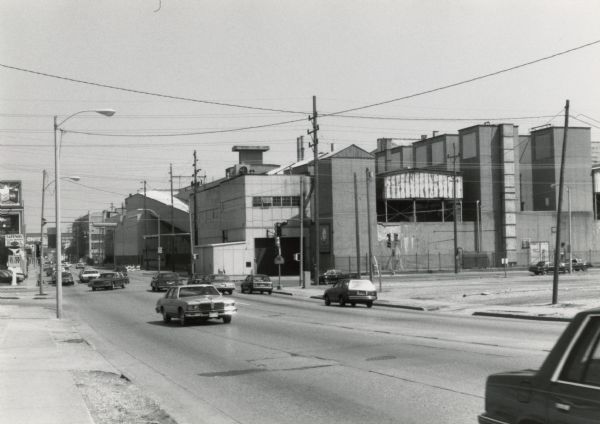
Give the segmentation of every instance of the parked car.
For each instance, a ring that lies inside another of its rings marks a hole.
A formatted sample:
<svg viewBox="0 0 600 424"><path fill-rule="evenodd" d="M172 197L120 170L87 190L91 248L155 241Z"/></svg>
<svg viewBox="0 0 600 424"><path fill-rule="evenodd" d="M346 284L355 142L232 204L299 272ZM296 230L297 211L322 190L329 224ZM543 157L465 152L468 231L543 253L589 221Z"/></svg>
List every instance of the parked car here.
<svg viewBox="0 0 600 424"><path fill-rule="evenodd" d="M333 284L340 280L345 279L349 279L350 275L339 270L334 269L330 269L323 274L319 276L319 284Z"/></svg>
<svg viewBox="0 0 600 424"><path fill-rule="evenodd" d="M54 272L54 267L51 265L46 265L44 268L45 275L51 277Z"/></svg>
<svg viewBox="0 0 600 424"><path fill-rule="evenodd" d="M0 269L0 283L7 284L5 283L12 284L12 272L8 270L2 269Z"/></svg>
<svg viewBox="0 0 600 424"><path fill-rule="evenodd" d="M155 309L157 313L161 313L165 323L170 322L171 318L177 317L182 327L191 318L199 318L205 320L213 318L222 319L225 324L230 323L233 315L236 313L237 309L235 302L232 298L225 298L214 286L205 284L196 284L171 287L164 296L157 301Z"/></svg>
<svg viewBox="0 0 600 424"><path fill-rule="evenodd" d="M79 262L75 265L76 269L83 269L85 268L85 264L83 262Z"/></svg>
<svg viewBox="0 0 600 424"><path fill-rule="evenodd" d="M269 276L262 274L252 274L247 276L241 284L241 293L252 293L255 291L259 291L261 294L265 292L271 295L273 290L273 285L271 280Z"/></svg>
<svg viewBox="0 0 600 424"><path fill-rule="evenodd" d="M529 272L533 273L535 275L544 275L548 273L549 267L549 263L546 261L540 261L535 264L530 265L529 268Z"/></svg>
<svg viewBox="0 0 600 424"><path fill-rule="evenodd" d="M80 273L79 278L80 283L87 283L91 280L99 277L100 276L100 272L98 270L90 268L86 268L88 269L85 269Z"/></svg>
<svg viewBox="0 0 600 424"><path fill-rule="evenodd" d="M349 302L353 307L357 304L364 304L371 309L373 303L377 298L377 292L375 287L370 280L352 279L339 281L329 288L325 290L323 297L325 305L329 306L333 302L335 302L342 306Z"/></svg>
<svg viewBox="0 0 600 424"><path fill-rule="evenodd" d="M125 277L120 273L111 271L109 272L104 272L100 273L99 277L89 281L88 286L94 291L101 289L108 289L113 290L118 287L124 289L126 284Z"/></svg>
<svg viewBox="0 0 600 424"><path fill-rule="evenodd" d="M61 277L61 281L63 286L72 285L74 285L74 280L73 276L70 272L66 271L62 271ZM50 283L53 284L57 284L57 276L56 271L53 275Z"/></svg>
<svg viewBox="0 0 600 424"><path fill-rule="evenodd" d="M231 295L235 289L235 284L231 281L229 276L224 274L207 274L203 275L199 274L193 274L188 281L188 284L210 284L214 286L222 293L227 293Z"/></svg>
<svg viewBox="0 0 600 424"><path fill-rule="evenodd" d="M559 262L559 268L558 266L559 273L565 273L570 272L569 265L564 262L560 261L562 262ZM554 271L554 265L553 263L549 263L548 268L548 273L553 273Z"/></svg>
<svg viewBox="0 0 600 424"><path fill-rule="evenodd" d="M578 258L572 258L572 267L573 271L586 271L589 265L582 260Z"/></svg>
<svg viewBox="0 0 600 424"><path fill-rule="evenodd" d="M539 370L527 370L494 374L487 377L485 396L485 412L478 416L479 424L556 423L597 423L600 418L600 308L579 313L573 318L556 343Z"/></svg>
<svg viewBox="0 0 600 424"><path fill-rule="evenodd" d="M160 291L164 289L167 289L173 286L183 285L184 283L178 274L173 272L167 271L161 271L160 273L156 273L152 278L151 283L150 283L152 291Z"/></svg>

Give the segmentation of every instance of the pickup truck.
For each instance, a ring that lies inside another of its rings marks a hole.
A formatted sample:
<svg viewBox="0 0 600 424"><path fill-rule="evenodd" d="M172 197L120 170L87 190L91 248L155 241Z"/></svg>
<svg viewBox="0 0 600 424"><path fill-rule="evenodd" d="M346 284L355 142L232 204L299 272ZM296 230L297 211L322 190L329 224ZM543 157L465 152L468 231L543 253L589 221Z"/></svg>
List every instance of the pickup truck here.
<svg viewBox="0 0 600 424"><path fill-rule="evenodd" d="M487 377L485 399L485 412L478 416L478 423L483 424L549 424L553 423L570 424L585 424L600 423L600 307L577 314L561 335L539 370L527 370L494 374Z"/></svg>

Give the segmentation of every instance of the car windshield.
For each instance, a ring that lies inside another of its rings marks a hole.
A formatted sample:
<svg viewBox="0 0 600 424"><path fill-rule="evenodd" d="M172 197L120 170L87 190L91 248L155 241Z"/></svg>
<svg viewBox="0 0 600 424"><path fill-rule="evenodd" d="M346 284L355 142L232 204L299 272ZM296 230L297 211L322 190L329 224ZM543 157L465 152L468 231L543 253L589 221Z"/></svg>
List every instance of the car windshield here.
<svg viewBox="0 0 600 424"><path fill-rule="evenodd" d="M349 283L349 289L352 290L358 290L375 291L375 287L370 280L351 280Z"/></svg>
<svg viewBox="0 0 600 424"><path fill-rule="evenodd" d="M255 275L254 277L254 281L259 281L257 282L264 281L270 281L270 278L268 276L262 275Z"/></svg>
<svg viewBox="0 0 600 424"><path fill-rule="evenodd" d="M179 293L179 297L200 296L205 296L212 295L219 296L220 294L217 289L212 286L196 286L198 287L190 286L180 288Z"/></svg>

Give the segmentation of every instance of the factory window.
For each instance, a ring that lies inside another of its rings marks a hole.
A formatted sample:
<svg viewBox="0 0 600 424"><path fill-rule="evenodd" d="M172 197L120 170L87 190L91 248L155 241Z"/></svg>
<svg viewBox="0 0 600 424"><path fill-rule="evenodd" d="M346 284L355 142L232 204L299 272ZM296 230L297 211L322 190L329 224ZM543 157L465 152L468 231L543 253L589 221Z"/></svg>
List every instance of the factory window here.
<svg viewBox="0 0 600 424"><path fill-rule="evenodd" d="M299 206L300 200L299 196L253 196L252 206L265 208L266 207L286 207Z"/></svg>

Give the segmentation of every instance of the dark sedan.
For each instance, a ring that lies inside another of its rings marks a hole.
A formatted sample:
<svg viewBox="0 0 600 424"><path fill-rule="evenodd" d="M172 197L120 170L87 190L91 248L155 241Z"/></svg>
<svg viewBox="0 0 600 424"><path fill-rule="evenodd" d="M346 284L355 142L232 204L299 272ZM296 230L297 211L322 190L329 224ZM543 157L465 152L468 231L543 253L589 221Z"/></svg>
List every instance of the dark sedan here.
<svg viewBox="0 0 600 424"><path fill-rule="evenodd" d="M333 284L341 280L350 278L350 275L340 270L330 269L323 274L319 276L319 284Z"/></svg>
<svg viewBox="0 0 600 424"><path fill-rule="evenodd" d="M273 290L273 285L271 280L269 276L261 274L252 274L247 276L241 284L241 293L252 293L256 291L260 292L261 294L265 292L271 295Z"/></svg>
<svg viewBox="0 0 600 424"><path fill-rule="evenodd" d="M533 273L535 275L545 275L549 270L549 263L546 261L540 261L536 263L529 266L529 272Z"/></svg>
<svg viewBox="0 0 600 424"><path fill-rule="evenodd" d="M61 280L62 278L62 285L65 286L70 285L74 285L74 280L73 275L69 272L65 271L62 271ZM57 277L55 272L52 278L51 283L52 284L56 284L57 282Z"/></svg>
<svg viewBox="0 0 600 424"><path fill-rule="evenodd" d="M12 272L8 270L6 270L0 269L0 283L6 283L11 284L12 282Z"/></svg>
<svg viewBox="0 0 600 424"><path fill-rule="evenodd" d="M376 288L370 280L350 279L352 280L343 280L336 283L325 291L323 297L325 305L329 306L333 302L335 302L342 306L349 302L353 307L357 304L365 304L368 308L372 307L373 303L377 298Z"/></svg>
<svg viewBox="0 0 600 424"><path fill-rule="evenodd" d="M160 291L171 287L185 284L184 282L177 273L168 271L161 271L160 273L156 273L152 278L151 283L150 283L152 291Z"/></svg>
<svg viewBox="0 0 600 424"><path fill-rule="evenodd" d="M91 280L87 285L94 291L101 289L108 289L113 290L118 287L124 289L127 283L126 278L121 273L115 272L101 272L99 277Z"/></svg>

